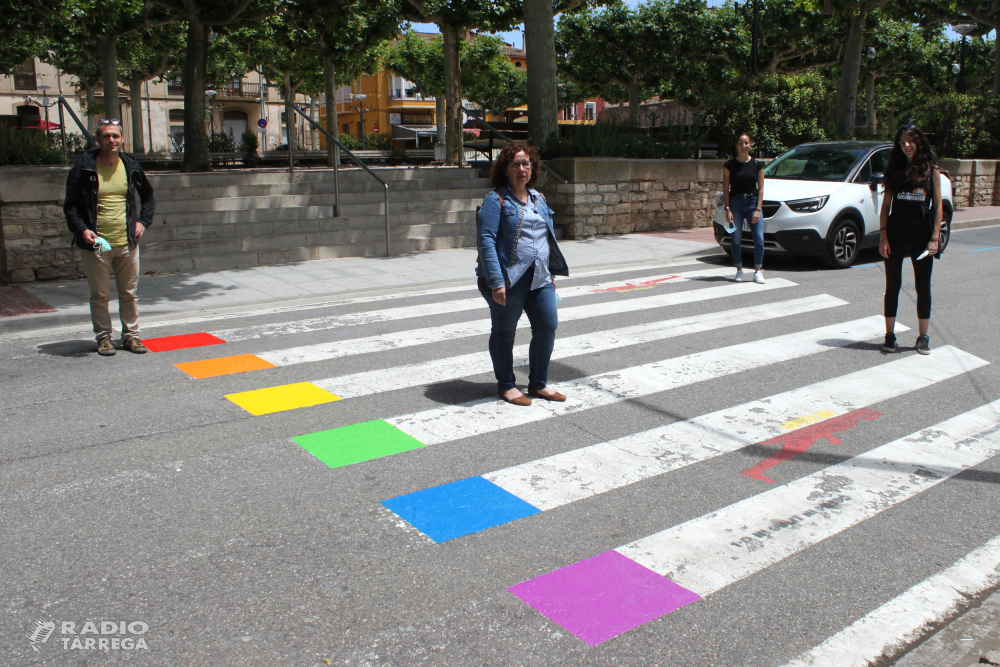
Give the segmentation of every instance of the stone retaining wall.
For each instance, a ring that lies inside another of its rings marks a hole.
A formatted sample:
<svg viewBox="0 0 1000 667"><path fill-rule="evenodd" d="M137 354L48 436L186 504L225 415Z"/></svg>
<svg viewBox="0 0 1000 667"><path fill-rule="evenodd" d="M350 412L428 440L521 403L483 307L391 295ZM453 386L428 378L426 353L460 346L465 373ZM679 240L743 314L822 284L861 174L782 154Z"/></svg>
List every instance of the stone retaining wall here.
<svg viewBox="0 0 1000 667"><path fill-rule="evenodd" d="M33 281L84 277L78 250L71 245L72 241L63 213L62 204L69 167L7 167L0 170L0 251L0 280L9 283L24 283Z"/></svg>
<svg viewBox="0 0 1000 667"><path fill-rule="evenodd" d="M570 182L566 183L547 176L541 186L556 213L555 222L567 238L585 238L597 235L669 230L710 226L716 201L721 192L722 160L638 160L607 158L555 159L548 164Z"/></svg>
<svg viewBox="0 0 1000 667"><path fill-rule="evenodd" d="M997 162L992 160L942 160L942 167L948 171L953 187L953 204L957 208L1000 205L1000 186L997 182Z"/></svg>

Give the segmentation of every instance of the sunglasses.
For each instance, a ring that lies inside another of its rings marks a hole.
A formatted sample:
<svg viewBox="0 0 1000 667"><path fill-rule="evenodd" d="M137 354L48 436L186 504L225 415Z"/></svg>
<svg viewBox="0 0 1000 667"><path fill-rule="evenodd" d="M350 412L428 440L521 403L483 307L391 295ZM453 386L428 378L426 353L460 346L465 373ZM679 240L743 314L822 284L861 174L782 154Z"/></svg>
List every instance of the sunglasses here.
<svg viewBox="0 0 1000 667"><path fill-rule="evenodd" d="M111 119L103 118L98 121L98 126L111 125L117 126L121 126L121 121L117 119Z"/></svg>

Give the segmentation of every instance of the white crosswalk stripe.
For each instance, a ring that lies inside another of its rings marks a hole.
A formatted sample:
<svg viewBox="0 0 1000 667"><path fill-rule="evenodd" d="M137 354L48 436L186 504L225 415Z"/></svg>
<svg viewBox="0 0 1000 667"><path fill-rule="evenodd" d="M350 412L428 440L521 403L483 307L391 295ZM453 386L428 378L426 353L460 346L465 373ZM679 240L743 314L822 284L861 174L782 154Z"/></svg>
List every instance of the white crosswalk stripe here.
<svg viewBox="0 0 1000 667"><path fill-rule="evenodd" d="M557 339L551 359L557 360L659 341L674 337L726 327L779 318L844 305L844 301L827 295L811 297L663 321ZM355 397L416 386L422 386L491 371L492 365L488 355L475 353L312 381L312 383L343 398ZM519 368L528 364L528 344L514 347L514 365Z"/></svg>
<svg viewBox="0 0 1000 667"><path fill-rule="evenodd" d="M378 352L426 344L450 341L489 333L491 326L489 318L475 321L392 333L361 338L258 353L258 357L279 366L284 366L321 361L359 354ZM602 303L591 304L559 309L559 321L563 322L664 307L713 299L736 297L745 293L744 285L728 284L722 286ZM772 279L765 285L754 287L771 290L795 286L792 282L781 279ZM519 328L530 327L525 317L519 323Z"/></svg>
<svg viewBox="0 0 1000 667"><path fill-rule="evenodd" d="M607 405L793 359L830 350L835 347L849 345L875 337L884 329L883 317L870 317L854 321L688 355L601 374L549 386L569 396L565 403L538 401L527 407L514 406L494 400L474 402L395 417L386 421L426 445L437 444Z"/></svg>

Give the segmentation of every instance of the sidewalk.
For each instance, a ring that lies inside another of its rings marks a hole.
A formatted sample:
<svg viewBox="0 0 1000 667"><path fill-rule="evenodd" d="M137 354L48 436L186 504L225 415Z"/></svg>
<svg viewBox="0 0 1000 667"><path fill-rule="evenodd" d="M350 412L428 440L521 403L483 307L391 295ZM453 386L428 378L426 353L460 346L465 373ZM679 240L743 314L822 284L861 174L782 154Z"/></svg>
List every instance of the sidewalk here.
<svg viewBox="0 0 1000 667"><path fill-rule="evenodd" d="M162 275L141 275L139 283L140 321L146 323L260 308L334 301L347 295L382 294L453 285L457 287L475 285L476 249L462 248L390 257L354 257L210 272L190 272ZM698 255L723 254L709 228L675 232L601 237L578 241L561 240L560 245L573 277L595 269L651 267L692 263ZM84 280L27 284L16 288L0 288L0 305L8 312L30 312L24 315L0 317L0 338L31 337L33 332L58 328L68 331L90 331L89 290ZM112 320L117 321L117 301L113 290L111 302ZM21 310L11 300L21 301Z"/></svg>

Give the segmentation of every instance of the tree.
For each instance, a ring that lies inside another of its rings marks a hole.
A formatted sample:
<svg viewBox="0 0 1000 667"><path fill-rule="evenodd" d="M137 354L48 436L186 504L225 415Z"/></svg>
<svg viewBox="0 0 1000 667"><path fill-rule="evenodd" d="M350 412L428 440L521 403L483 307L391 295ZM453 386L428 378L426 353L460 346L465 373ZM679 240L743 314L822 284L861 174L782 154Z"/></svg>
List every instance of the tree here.
<svg viewBox="0 0 1000 667"><path fill-rule="evenodd" d="M630 121L639 122L639 104L644 95L659 87L671 66L678 37L677 25L673 20L675 12L700 12L705 4L697 0L655 1L632 9L625 5L616 5L598 10L589 9L578 13L563 16L560 20L556 41L557 48L564 56L563 69L571 79L598 90L606 97L619 97L613 86L619 86L627 91Z"/></svg>
<svg viewBox="0 0 1000 667"><path fill-rule="evenodd" d="M847 22L848 32L841 61L841 70L837 96L836 117L837 134L842 138L853 138L856 112L857 95L861 64L863 55L866 24L870 16L875 10L888 4L891 0L821 0L820 9L835 20Z"/></svg>
<svg viewBox="0 0 1000 667"><path fill-rule="evenodd" d="M101 72L99 66L72 44L68 44L57 40L45 40L40 58L64 73L77 77L76 88L85 90L85 104L87 131L93 137L95 129L95 117L103 109L103 105L99 105L96 100L96 87L101 83Z"/></svg>
<svg viewBox="0 0 1000 667"><path fill-rule="evenodd" d="M397 75L413 83L417 92L424 98L434 96L438 143L443 143L445 138L445 107L444 84L443 41L441 37L435 37L429 41L408 30L389 46L386 55L386 66Z"/></svg>
<svg viewBox="0 0 1000 667"><path fill-rule="evenodd" d="M187 20L187 29L184 71L184 155L181 170L187 172L211 170L205 121L205 108L206 72L208 56L209 32L212 27L225 26L235 22L257 20L277 14L284 10L288 0L148 0L152 3L172 11Z"/></svg>
<svg viewBox="0 0 1000 667"><path fill-rule="evenodd" d="M520 17L521 7L516 0L414 0L408 0L409 6L405 11L406 18L420 22L431 22L439 26L442 35L447 123L446 146L446 164L457 165L463 161L463 132L461 120L461 79L460 56L462 33L477 28L490 32L503 31L512 28Z"/></svg>
<svg viewBox="0 0 1000 667"><path fill-rule="evenodd" d="M365 71L374 69L382 54L380 48L383 42L398 34L400 25L399 0L340 0L334 3L323 0L297 0L289 9L289 16L299 27L311 30L315 37L313 46L322 61L323 87L326 103L326 129L334 138L339 138L337 103L335 99L337 77L349 82L361 76ZM328 164L335 167L335 145L327 141Z"/></svg>
<svg viewBox="0 0 1000 667"><path fill-rule="evenodd" d="M28 60L42 53L43 49L43 35L38 26L26 21L24 15L16 11L5 11L0 13L0 34L4 34L4 38L0 45L0 75L10 75L14 69Z"/></svg>
<svg viewBox="0 0 1000 667"><path fill-rule="evenodd" d="M141 100L141 88L143 83L160 77L178 65L183 52L185 31L182 25L174 23L157 27L140 30L123 37L119 43L125 56L118 62L129 87L133 137L132 152L145 153Z"/></svg>
<svg viewBox="0 0 1000 667"><path fill-rule="evenodd" d="M525 72L516 68L506 55L504 42L498 38L479 34L474 40L464 43L461 55L461 68L468 74L464 78L464 87L467 98L495 114L526 103L526 87Z"/></svg>

